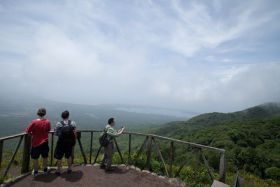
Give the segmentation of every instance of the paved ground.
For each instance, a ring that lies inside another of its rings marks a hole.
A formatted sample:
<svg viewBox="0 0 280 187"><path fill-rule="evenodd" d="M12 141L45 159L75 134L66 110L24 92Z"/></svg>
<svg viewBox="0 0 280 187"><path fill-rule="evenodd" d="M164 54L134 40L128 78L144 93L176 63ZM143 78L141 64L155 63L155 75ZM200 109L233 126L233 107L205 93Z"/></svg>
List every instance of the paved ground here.
<svg viewBox="0 0 280 187"><path fill-rule="evenodd" d="M53 186L61 187L78 186L83 186L106 187L174 187L177 185L172 185L168 183L167 179L162 179L156 176L146 173L140 172L132 169L128 169L119 166L115 171L106 174L104 170L99 169L99 167L87 166L78 166L73 168L73 172L70 174L63 172L60 176L56 176L53 171L46 175L40 175L35 178L28 176L22 179L14 184L10 185L16 187L33 187Z"/></svg>

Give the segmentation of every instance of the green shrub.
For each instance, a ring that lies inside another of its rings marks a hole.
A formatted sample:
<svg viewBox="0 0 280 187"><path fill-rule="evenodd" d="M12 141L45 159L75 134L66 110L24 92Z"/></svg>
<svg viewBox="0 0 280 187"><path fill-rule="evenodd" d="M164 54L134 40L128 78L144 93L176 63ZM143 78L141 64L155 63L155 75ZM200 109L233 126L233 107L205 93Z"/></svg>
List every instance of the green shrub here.
<svg viewBox="0 0 280 187"><path fill-rule="evenodd" d="M266 177L274 180L280 180L280 168L274 167L269 167L271 168L267 168L265 171Z"/></svg>

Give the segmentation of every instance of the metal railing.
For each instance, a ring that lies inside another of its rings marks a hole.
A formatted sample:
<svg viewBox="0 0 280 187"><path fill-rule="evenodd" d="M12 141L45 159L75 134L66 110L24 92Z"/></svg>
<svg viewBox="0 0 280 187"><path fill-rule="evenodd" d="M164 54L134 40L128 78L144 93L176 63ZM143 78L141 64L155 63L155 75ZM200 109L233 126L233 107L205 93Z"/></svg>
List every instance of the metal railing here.
<svg viewBox="0 0 280 187"><path fill-rule="evenodd" d="M148 134L132 132L124 132L123 134L128 136L128 159L126 163L129 165L136 163L140 156L144 151L146 147L146 159L145 168L152 170L151 165L153 145L164 168L165 173L167 177L179 176L180 173L186 163L184 160L173 176L172 170L175 154L174 156L174 152L175 144L180 144L185 146L189 146L197 149L201 155L206 168L210 178L214 181L214 176L210 167L207 159L204 153L206 149L207 150L216 152L220 154L219 171L219 181L225 182L226 174L226 167L225 150L223 149L213 147L190 142L175 139L161 136L153 134ZM31 137L25 133L21 133L14 135L0 138L0 168L2 169L3 148L4 142L8 140L13 139L19 138L18 143L8 164L3 173L2 178L5 178L7 175L17 154L23 140L22 160L21 167L21 174L25 174L30 172L30 157ZM95 130L78 130L77 133L77 140L82 156L84 164L95 164L102 148L101 145L99 148L94 158L94 160L92 163L93 151L93 133L100 133L103 131ZM145 138L144 142L141 144L140 148L137 152L134 162L132 160L132 136L140 136ZM169 148L168 161L168 165L164 160L158 141L162 140L170 142ZM89 163L83 146L81 141L82 133L90 133L89 156ZM52 166L54 163L54 133L55 132L51 131L49 140L51 144L51 148L50 165ZM113 140L122 163L125 163L122 153L116 139Z"/></svg>

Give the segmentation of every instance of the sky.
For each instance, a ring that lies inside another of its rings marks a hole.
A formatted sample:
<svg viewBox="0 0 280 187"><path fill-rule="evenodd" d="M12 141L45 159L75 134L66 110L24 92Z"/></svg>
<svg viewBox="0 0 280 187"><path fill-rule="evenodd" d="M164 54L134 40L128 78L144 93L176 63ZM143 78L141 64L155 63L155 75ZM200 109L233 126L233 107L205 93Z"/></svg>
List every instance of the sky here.
<svg viewBox="0 0 280 187"><path fill-rule="evenodd" d="M85 0L81 1L67 0L54 1L32 0L0 0L0 85L2 92L8 93L33 95L56 101L85 104L123 104L185 109L190 111L203 112L217 111L226 112L239 110L267 102L280 102L280 1L276 0L229 1L225 0L200 1L170 0Z"/></svg>

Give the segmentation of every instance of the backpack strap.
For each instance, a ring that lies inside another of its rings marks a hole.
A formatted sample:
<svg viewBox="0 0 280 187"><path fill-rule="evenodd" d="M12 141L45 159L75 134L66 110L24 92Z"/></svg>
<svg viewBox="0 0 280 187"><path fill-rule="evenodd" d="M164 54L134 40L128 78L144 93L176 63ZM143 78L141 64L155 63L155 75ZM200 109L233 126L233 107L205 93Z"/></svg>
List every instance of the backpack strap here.
<svg viewBox="0 0 280 187"><path fill-rule="evenodd" d="M63 124L61 125L64 126L66 125L63 120L59 123Z"/></svg>
<svg viewBox="0 0 280 187"><path fill-rule="evenodd" d="M71 126L72 121L70 120L68 120L68 124L65 124L63 120L60 122L62 125L62 126L66 126L67 125Z"/></svg>

